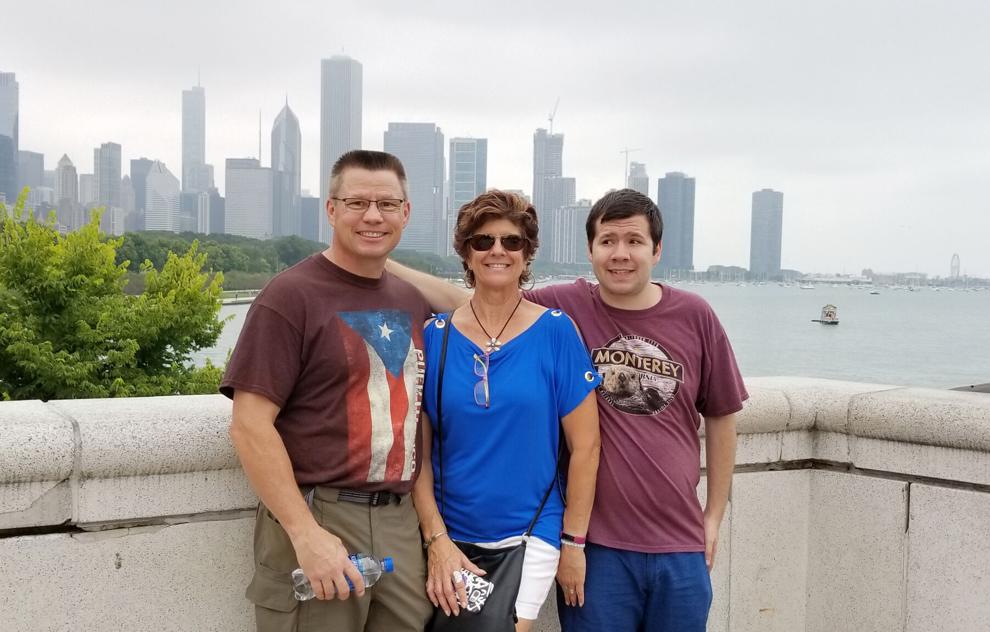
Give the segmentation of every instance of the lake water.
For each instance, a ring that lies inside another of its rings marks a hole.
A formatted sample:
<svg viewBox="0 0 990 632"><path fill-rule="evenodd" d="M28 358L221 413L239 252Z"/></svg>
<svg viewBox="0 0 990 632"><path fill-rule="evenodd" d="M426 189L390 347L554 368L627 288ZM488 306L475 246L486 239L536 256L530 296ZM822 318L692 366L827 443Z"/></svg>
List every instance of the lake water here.
<svg viewBox="0 0 990 632"><path fill-rule="evenodd" d="M990 310L990 291L900 290L881 288L879 295L871 295L866 288L818 286L813 290L801 290L797 286L713 284L680 285L676 287L702 295L713 306L728 334L744 376L806 376L898 385L946 388L990 382L990 328L985 319ZM214 363L223 364L239 333L249 305L225 305L220 314L232 317L215 347L193 357L198 363L210 358ZM838 307L839 326L826 326L810 321L820 316L821 307L828 302Z"/></svg>

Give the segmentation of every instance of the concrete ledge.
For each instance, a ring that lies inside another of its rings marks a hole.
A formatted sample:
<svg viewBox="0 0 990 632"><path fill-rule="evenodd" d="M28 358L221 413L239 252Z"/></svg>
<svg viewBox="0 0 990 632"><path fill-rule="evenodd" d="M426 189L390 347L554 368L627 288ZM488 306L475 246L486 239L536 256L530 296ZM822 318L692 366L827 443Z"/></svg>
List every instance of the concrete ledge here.
<svg viewBox="0 0 990 632"><path fill-rule="evenodd" d="M752 397L740 416L736 474L732 499L722 527L713 583L715 595L709 621L710 631L867 629L881 631L974 630L989 621L990 551L983 536L990 514L990 395L795 378L760 378L746 381ZM251 519L238 511L256 504L227 436L231 402L218 396L0 403L0 606L4 630L150 629L235 631L253 628L253 610L242 594L251 573ZM554 604L549 601L535 630L556 632ZM704 500L704 479L697 493Z"/></svg>

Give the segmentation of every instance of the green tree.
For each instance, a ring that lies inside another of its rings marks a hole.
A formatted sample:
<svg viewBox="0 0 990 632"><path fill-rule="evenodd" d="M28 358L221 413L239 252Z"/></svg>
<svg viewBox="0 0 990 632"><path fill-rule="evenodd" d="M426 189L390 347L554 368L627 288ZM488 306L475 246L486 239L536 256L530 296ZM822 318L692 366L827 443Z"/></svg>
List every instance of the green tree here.
<svg viewBox="0 0 990 632"><path fill-rule="evenodd" d="M188 356L194 351L214 345L224 324L219 318L222 275L204 273L206 257L194 242L182 256L170 252L159 270L146 260L141 266L147 285L140 295L123 294L129 261L114 261L122 239L109 239L99 233L99 212L82 229L64 236L55 231L53 222L40 223L23 213L25 195L21 196L12 212L0 205L0 398L27 399L140 396L216 392L222 370L217 366L193 367Z"/></svg>

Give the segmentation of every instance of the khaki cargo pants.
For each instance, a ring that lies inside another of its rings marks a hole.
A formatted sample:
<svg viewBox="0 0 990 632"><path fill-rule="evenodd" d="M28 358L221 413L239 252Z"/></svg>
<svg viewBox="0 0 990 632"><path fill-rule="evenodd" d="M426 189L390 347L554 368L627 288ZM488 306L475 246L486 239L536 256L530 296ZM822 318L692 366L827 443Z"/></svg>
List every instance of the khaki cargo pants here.
<svg viewBox="0 0 990 632"><path fill-rule="evenodd" d="M380 557L392 556L396 571L385 575L359 599L353 596L346 600L314 600L299 602L294 597L290 574L298 565L289 537L265 506L259 504L255 533L255 575L245 594L255 605L258 632L421 632L434 609L425 592L426 570L416 514L410 497L406 494L400 503L375 506L337 500L338 489L316 487L311 510L318 523L341 539L349 553L364 552Z"/></svg>

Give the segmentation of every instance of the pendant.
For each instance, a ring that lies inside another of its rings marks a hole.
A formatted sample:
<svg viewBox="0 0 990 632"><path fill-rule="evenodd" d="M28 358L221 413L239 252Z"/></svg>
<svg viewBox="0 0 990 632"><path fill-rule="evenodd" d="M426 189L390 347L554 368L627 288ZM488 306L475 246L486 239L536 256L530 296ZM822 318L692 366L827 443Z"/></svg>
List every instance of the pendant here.
<svg viewBox="0 0 990 632"><path fill-rule="evenodd" d="M489 353L491 353L500 350L501 342L496 338L491 338L486 344Z"/></svg>

